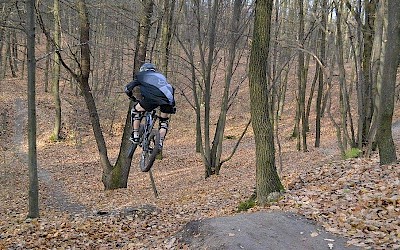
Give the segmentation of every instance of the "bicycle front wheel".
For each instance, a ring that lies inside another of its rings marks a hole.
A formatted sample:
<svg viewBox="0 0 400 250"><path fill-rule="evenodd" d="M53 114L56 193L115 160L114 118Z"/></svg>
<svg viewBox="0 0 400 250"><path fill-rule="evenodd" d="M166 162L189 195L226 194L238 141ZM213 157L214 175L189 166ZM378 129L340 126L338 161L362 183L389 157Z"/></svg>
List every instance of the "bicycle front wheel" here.
<svg viewBox="0 0 400 250"><path fill-rule="evenodd" d="M142 152L140 158L140 168L142 172L148 172L151 168L153 165L159 150L160 135L158 130L157 129L153 129L150 134L147 143L148 141L148 146L142 145L144 150Z"/></svg>

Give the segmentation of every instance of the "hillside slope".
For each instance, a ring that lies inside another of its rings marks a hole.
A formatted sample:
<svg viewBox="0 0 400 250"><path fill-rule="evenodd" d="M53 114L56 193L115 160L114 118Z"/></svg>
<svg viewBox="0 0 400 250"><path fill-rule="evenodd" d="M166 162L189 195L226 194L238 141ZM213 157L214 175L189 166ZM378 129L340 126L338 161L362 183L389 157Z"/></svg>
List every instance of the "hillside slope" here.
<svg viewBox="0 0 400 250"><path fill-rule="evenodd" d="M156 162L153 173L160 196L156 199L151 188L148 174L139 172L137 165L133 164L127 188L113 191L104 191L101 181L101 169L85 106L81 97L73 95L73 91L64 86L62 95L63 109L63 142L53 142L49 140L52 129L53 116L51 93L45 93L39 88L37 93L38 153L40 192L40 219L26 220L27 210L28 182L26 124L27 115L25 82L13 79L1 82L0 99L1 112L0 121L0 186L0 249L54 248L105 249L157 249L188 248L177 240L176 234L187 223L194 220L235 214L239 203L248 199L253 192L255 184L255 148L251 131L244 138L235 156L224 165L220 175L204 180L203 175L204 168L200 156L195 153L193 114L181 99L177 115L172 118L171 129L166 142L163 160ZM265 208L255 207L248 211L270 210L289 211L301 214L318 222L329 231L350 238L348 243L373 249L400 249L400 226L399 165L379 166L376 153L371 159L341 160L335 142L335 132L325 119L321 148L313 148L311 132L309 152L296 152L294 141L289 137L293 122L289 119L282 119L280 133L282 154L281 177L287 191L279 201ZM113 161L117 157L128 100L124 96L115 94L115 101L99 100L98 106L109 151L109 156ZM234 113L229 115L227 134L234 138L240 133L249 116ZM396 146L400 144L399 130L395 129ZM227 139L225 144L228 149L234 144L234 140Z"/></svg>

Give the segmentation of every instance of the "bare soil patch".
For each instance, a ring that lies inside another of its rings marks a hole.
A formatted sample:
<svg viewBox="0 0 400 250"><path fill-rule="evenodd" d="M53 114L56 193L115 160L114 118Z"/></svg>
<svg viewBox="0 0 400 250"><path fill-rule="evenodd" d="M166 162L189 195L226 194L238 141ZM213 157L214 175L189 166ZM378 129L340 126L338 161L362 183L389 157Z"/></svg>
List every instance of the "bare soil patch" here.
<svg viewBox="0 0 400 250"><path fill-rule="evenodd" d="M306 219L302 216L295 214L275 211L271 212L263 212L245 213L227 217L219 217L192 222L188 223L182 231L182 240L189 244L191 249L232 249L274 250L278 249L293 250L345 249L350 250L360 249L360 248L346 244L346 239L327 232L313 221Z"/></svg>

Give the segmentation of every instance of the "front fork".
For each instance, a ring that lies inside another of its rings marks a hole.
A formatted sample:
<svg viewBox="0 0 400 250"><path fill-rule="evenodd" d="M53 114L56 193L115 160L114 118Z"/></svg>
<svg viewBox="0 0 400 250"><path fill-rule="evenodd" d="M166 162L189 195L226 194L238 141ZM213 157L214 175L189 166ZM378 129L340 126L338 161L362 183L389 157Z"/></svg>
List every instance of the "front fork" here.
<svg viewBox="0 0 400 250"><path fill-rule="evenodd" d="M145 116L146 122L145 121L145 126L143 136L142 147L143 145L143 151L145 151L149 150L149 141L150 134L154 126L155 119L153 118L152 114L147 113Z"/></svg>

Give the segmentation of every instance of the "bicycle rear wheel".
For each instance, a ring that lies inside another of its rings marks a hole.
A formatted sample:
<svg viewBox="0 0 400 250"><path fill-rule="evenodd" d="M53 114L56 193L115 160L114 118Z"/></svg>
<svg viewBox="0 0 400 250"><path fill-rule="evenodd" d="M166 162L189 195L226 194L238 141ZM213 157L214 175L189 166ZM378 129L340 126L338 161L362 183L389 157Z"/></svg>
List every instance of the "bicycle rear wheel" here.
<svg viewBox="0 0 400 250"><path fill-rule="evenodd" d="M140 157L140 161L139 165L142 172L148 172L151 168L153 165L159 150L160 135L158 130L157 129L153 129L150 134L148 142L149 143L148 147L148 150L143 150ZM143 146L143 148L146 148L144 145Z"/></svg>

